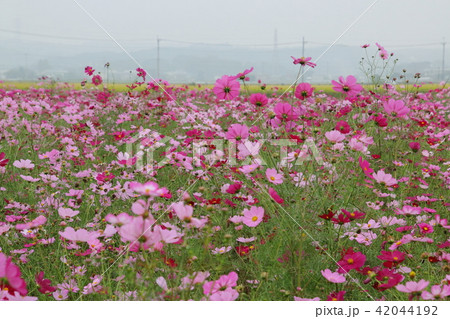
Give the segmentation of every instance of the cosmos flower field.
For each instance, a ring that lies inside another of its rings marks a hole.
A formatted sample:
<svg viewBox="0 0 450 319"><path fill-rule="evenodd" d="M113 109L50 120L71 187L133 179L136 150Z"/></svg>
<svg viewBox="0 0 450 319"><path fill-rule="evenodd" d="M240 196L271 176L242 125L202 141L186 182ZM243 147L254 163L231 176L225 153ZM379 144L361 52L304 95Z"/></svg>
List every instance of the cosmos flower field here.
<svg viewBox="0 0 450 319"><path fill-rule="evenodd" d="M252 68L235 75L225 75L216 81L213 89L176 86L162 80L149 80L145 70L137 68L135 83L130 84L127 92L110 91L93 67L86 67L85 72L94 86L76 91L62 84L26 89L2 88L0 96L0 300L390 300L450 300L449 188L450 184L449 129L450 89L442 85L430 91L406 90L387 84L374 89L361 85L362 80L348 73L332 82L334 94L325 94L308 83L296 83L286 92L262 86L259 92L249 92L246 83ZM295 68L315 67L310 58L292 58Z"/></svg>

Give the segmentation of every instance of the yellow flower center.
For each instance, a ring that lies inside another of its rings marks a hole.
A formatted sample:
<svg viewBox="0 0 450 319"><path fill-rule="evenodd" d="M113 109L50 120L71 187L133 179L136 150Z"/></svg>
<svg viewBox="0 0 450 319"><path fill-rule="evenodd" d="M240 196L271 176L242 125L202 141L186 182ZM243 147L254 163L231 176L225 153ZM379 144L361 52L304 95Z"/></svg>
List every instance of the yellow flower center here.
<svg viewBox="0 0 450 319"><path fill-rule="evenodd" d="M274 178L276 177L272 176L271 175L270 180L274 181L276 179Z"/></svg>
<svg viewBox="0 0 450 319"><path fill-rule="evenodd" d="M257 216L253 216L251 220L255 222L256 220L257 222L258 218Z"/></svg>
<svg viewBox="0 0 450 319"><path fill-rule="evenodd" d="M348 264L353 264L354 262L355 261L351 258L347 259L347 261Z"/></svg>

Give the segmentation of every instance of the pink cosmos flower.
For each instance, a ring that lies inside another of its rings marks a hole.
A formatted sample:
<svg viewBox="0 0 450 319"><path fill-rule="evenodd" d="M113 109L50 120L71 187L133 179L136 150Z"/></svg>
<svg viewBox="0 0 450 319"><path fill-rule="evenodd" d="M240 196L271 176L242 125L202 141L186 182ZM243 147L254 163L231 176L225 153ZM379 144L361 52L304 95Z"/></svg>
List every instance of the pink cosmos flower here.
<svg viewBox="0 0 450 319"><path fill-rule="evenodd" d="M186 222L190 222L192 218L193 212L193 207L189 205L184 205L184 203L183 202L180 202L172 204L172 207L179 219L184 221Z"/></svg>
<svg viewBox="0 0 450 319"><path fill-rule="evenodd" d="M379 56L384 60L388 59L389 54L388 53L385 49L384 47L377 43L375 43L378 48L379 52Z"/></svg>
<svg viewBox="0 0 450 319"><path fill-rule="evenodd" d="M331 272L331 270L330 269L326 269L321 271L322 275L329 281L333 283L342 283L346 281L345 277L337 272Z"/></svg>
<svg viewBox="0 0 450 319"><path fill-rule="evenodd" d="M336 130L333 130L325 133L325 137L333 143L338 143L344 140L345 139L345 135L340 132Z"/></svg>
<svg viewBox="0 0 450 319"><path fill-rule="evenodd" d="M236 140L238 141L247 139L249 135L249 131L247 126L239 124L232 124L225 135L225 137L229 140Z"/></svg>
<svg viewBox="0 0 450 319"><path fill-rule="evenodd" d="M178 243L184 234L183 233L179 233L176 229L171 229L167 228L163 229L160 225L155 225L153 235L155 236L154 240L156 241L155 237L156 239L160 241L167 243ZM165 224L169 226L171 225L169 224Z"/></svg>
<svg viewBox="0 0 450 319"><path fill-rule="evenodd" d="M273 183L274 184L282 184L283 182L283 175L278 173L276 169L270 169L270 168L266 170L266 176L269 182Z"/></svg>
<svg viewBox="0 0 450 319"><path fill-rule="evenodd" d="M258 141L252 142L248 140L246 140L246 141L238 145L239 152L238 155L239 157L244 158L249 157L247 156L257 157L261 148L262 144ZM252 163L257 164L258 164L262 162L256 160Z"/></svg>
<svg viewBox="0 0 450 319"><path fill-rule="evenodd" d="M80 229L76 231L71 227L67 227L62 233L60 230L59 234L64 238L71 241L78 242L76 241L83 242L87 242L92 239L99 237L99 233L95 232L90 232L85 229Z"/></svg>
<svg viewBox="0 0 450 319"><path fill-rule="evenodd" d="M140 182L134 182L134 181L129 184L130 189L136 192L146 196L155 197L159 196L159 187L157 183L151 181L144 184L138 183Z"/></svg>
<svg viewBox="0 0 450 319"><path fill-rule="evenodd" d="M55 291L54 290L53 294L52 294L56 301L57 300L64 300L68 299L68 293L69 291L65 289L59 289Z"/></svg>
<svg viewBox="0 0 450 319"><path fill-rule="evenodd" d="M154 219L153 218L153 217L151 213L150 214L150 209L148 203L143 200L137 200L137 201L133 203L131 209L134 214L142 216L144 218ZM126 219L125 220L130 216L126 215L128 216L123 216L121 217ZM123 212L121 215L124 214ZM119 214L118 218L120 216Z"/></svg>
<svg viewBox="0 0 450 319"><path fill-rule="evenodd" d="M376 173L372 174L373 179L379 183L383 185L390 186L396 185L399 182L394 178L393 178L391 174L387 174L382 170L380 170Z"/></svg>
<svg viewBox="0 0 450 319"><path fill-rule="evenodd" d="M312 96L314 89L309 83L300 83L297 87L295 91L295 95L298 99L303 100Z"/></svg>
<svg viewBox="0 0 450 319"><path fill-rule="evenodd" d="M61 217L66 218L71 218L78 215L81 212L73 210L69 208L65 208L61 207L58 209L58 213Z"/></svg>
<svg viewBox="0 0 450 319"><path fill-rule="evenodd" d="M299 115L298 115L296 110L288 103L284 103L280 102L274 108L274 112L276 116L276 118L282 121L294 121L298 119Z"/></svg>
<svg viewBox="0 0 450 319"><path fill-rule="evenodd" d="M252 94L249 99L250 103L258 107L263 107L267 105L268 103L268 99L266 95L259 93L254 93L256 94Z"/></svg>
<svg viewBox="0 0 450 319"><path fill-rule="evenodd" d="M140 247L145 250L151 247L153 237L151 228L154 224L154 220L145 219L141 216L137 216L139 217L134 217L132 221L120 227L119 232L118 232L123 242L131 242L130 251L138 251Z"/></svg>
<svg viewBox="0 0 450 319"><path fill-rule="evenodd" d="M114 225L121 226L130 222L134 218L126 213L120 213L118 216L111 214L106 215L105 218L106 221ZM133 205L132 208L133 210Z"/></svg>
<svg viewBox="0 0 450 319"><path fill-rule="evenodd" d="M320 297L310 298L303 298L294 296L294 301L320 301Z"/></svg>
<svg viewBox="0 0 450 319"><path fill-rule="evenodd" d="M237 284L238 276L236 272L231 272L227 275L222 275L218 280L214 281L205 282L203 285L203 293L208 296L217 293L217 292L226 290L226 289L235 287Z"/></svg>
<svg viewBox="0 0 450 319"><path fill-rule="evenodd" d="M21 277L21 273L19 267L12 263L11 257L8 258L7 256L0 252L0 291L5 291L12 295L13 295L17 292L24 297L27 293L26 283Z"/></svg>
<svg viewBox="0 0 450 319"><path fill-rule="evenodd" d="M240 87L240 85L238 81L236 81L235 77L232 77L225 75L218 79L215 83L215 87L214 85L213 91L216 95L218 99L228 100L232 100L239 95Z"/></svg>
<svg viewBox="0 0 450 319"><path fill-rule="evenodd" d="M210 301L232 301L236 300L239 296L239 294L235 289L229 288L224 289L226 290L222 290L212 294L209 298Z"/></svg>
<svg viewBox="0 0 450 319"><path fill-rule="evenodd" d="M23 224L18 224L15 226L17 230L22 230L36 228L46 223L47 219L45 216L41 215L42 216L39 216L30 222Z"/></svg>
<svg viewBox="0 0 450 319"><path fill-rule="evenodd" d="M311 67L313 68L317 65L314 63L310 62L312 58L310 57L306 57L296 58L292 56L291 57L294 61L293 60L293 64L301 64L299 65L304 66L306 65Z"/></svg>
<svg viewBox="0 0 450 319"><path fill-rule="evenodd" d="M230 246L226 246L228 247L224 247L218 248L218 247L211 251L211 253L215 255L218 254L223 254L230 251L233 248Z"/></svg>
<svg viewBox="0 0 450 319"><path fill-rule="evenodd" d="M92 84L94 84L96 86L100 85L100 83L101 85L103 81L101 76L99 75L94 75L92 78Z"/></svg>
<svg viewBox="0 0 450 319"><path fill-rule="evenodd" d="M396 209L396 214L399 215L418 215L420 214L422 210L421 207L417 207L406 205L405 205L400 209Z"/></svg>
<svg viewBox="0 0 450 319"><path fill-rule="evenodd" d="M31 169L35 167L35 165L30 161L32 160L26 159L20 159L22 160L17 160L13 163L13 167L14 166L18 168L22 168Z"/></svg>
<svg viewBox="0 0 450 319"><path fill-rule="evenodd" d="M396 286L396 289L401 292L410 293L414 293L423 291L429 284L429 281L427 281L423 279L422 279L418 282L410 281L408 282L404 285L400 284Z"/></svg>
<svg viewBox="0 0 450 319"><path fill-rule="evenodd" d="M446 297L450 296L450 285L446 285L442 286L438 285L433 285L431 288L431 292L425 291L423 291L421 295L422 299L427 300L445 299Z"/></svg>
<svg viewBox="0 0 450 319"><path fill-rule="evenodd" d="M339 77L339 82L333 80L332 82L333 86L333 90L337 92L340 92L350 97L357 95L359 92L363 90L363 87L359 84L357 84L357 81L355 77L351 75L350 75L344 80L343 76Z"/></svg>
<svg viewBox="0 0 450 319"><path fill-rule="evenodd" d="M242 222L249 227L254 227L258 226L261 222L264 216L264 209L265 208L252 206L250 210L246 209L245 208L243 212L244 214Z"/></svg>
<svg viewBox="0 0 450 319"><path fill-rule="evenodd" d="M256 160L256 162L255 164L245 165L240 168L239 167L239 171L245 174L248 174L256 170L260 165Z"/></svg>
<svg viewBox="0 0 450 319"><path fill-rule="evenodd" d="M359 141L355 138L351 138L351 140L349 142L349 147L353 150L362 152L366 152L367 151L367 147L361 142Z"/></svg>
<svg viewBox="0 0 450 319"><path fill-rule="evenodd" d="M7 291L1 291L0 289L0 300L4 299L3 298L3 297L10 301L37 301L38 299L37 297L29 296L24 296L19 293L20 292L15 291L13 295L8 293Z"/></svg>
<svg viewBox="0 0 450 319"><path fill-rule="evenodd" d="M404 117L410 112L409 108L405 106L405 104L402 100L398 100L390 99L388 101L383 104L384 109L386 113L390 114L393 117L400 117L400 118Z"/></svg>
<svg viewBox="0 0 450 319"><path fill-rule="evenodd" d="M403 245L408 243L412 241L412 236L408 234L408 235L403 236L401 239L393 243L389 248L389 250L394 250Z"/></svg>

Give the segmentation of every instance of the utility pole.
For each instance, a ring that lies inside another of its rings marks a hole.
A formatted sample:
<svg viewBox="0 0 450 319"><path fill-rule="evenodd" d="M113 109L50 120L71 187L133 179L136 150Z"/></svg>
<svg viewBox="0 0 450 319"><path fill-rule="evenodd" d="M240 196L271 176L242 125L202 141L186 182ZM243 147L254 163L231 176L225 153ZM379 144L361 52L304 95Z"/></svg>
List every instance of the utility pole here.
<svg viewBox="0 0 450 319"><path fill-rule="evenodd" d="M303 35L302 40L302 53L301 57L304 58L305 56L305 39ZM301 71L302 72L300 77L300 81L303 82L304 75L303 73L305 72L305 68L303 67Z"/></svg>
<svg viewBox="0 0 450 319"><path fill-rule="evenodd" d="M161 40L158 35L157 38L157 77L159 80L160 76L160 42Z"/></svg>
<svg viewBox="0 0 450 319"><path fill-rule="evenodd" d="M277 29L274 30L274 35L273 60L273 70L272 77L275 77L278 81L277 72L279 71L278 68L278 42L277 33Z"/></svg>
<svg viewBox="0 0 450 319"><path fill-rule="evenodd" d="M444 81L445 81L445 44L446 46L445 38L443 38L442 47L443 45L442 58L442 63L441 72L442 72L441 76L441 80Z"/></svg>
<svg viewBox="0 0 450 319"><path fill-rule="evenodd" d="M306 38L302 37L302 57L305 57L305 39Z"/></svg>

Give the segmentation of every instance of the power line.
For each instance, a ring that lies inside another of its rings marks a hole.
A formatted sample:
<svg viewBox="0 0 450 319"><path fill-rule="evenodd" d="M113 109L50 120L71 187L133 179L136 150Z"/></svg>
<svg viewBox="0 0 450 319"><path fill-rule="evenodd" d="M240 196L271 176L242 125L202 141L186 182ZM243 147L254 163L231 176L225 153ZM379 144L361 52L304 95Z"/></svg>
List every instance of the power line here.
<svg viewBox="0 0 450 319"><path fill-rule="evenodd" d="M245 47L273 47L273 43L256 43L258 44L218 42L217 43L211 42L201 42L178 40L163 38L156 38L157 41L162 41L174 43L210 46L230 46ZM53 39L58 39L82 41L110 41L110 39L102 38L75 37L73 36L62 36L38 33L26 32L18 31L16 30L0 29L0 32L16 34L30 36ZM389 48L424 47L442 45L444 42L435 42L431 43L403 44L384 44L384 46ZM140 39L123 39L122 42L142 42L144 43L152 40L148 38L142 38ZM302 41L295 41L291 42L277 43L277 46L283 46L302 45ZM325 46L329 46L330 43L314 41L304 41L304 44L309 44ZM361 45L351 44L339 43L335 45L347 47L358 47Z"/></svg>

